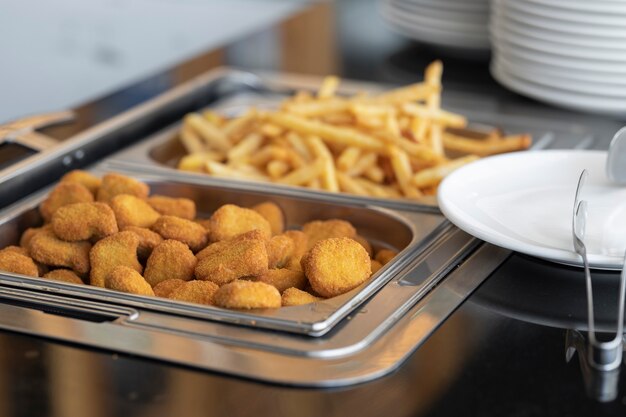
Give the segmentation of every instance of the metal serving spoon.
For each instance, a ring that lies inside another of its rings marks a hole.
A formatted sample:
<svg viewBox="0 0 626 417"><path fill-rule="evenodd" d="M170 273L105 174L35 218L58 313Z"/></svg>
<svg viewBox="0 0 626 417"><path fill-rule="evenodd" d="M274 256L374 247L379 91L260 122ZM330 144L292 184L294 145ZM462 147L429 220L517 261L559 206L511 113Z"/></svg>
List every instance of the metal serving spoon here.
<svg viewBox="0 0 626 417"><path fill-rule="evenodd" d="M608 153L606 165L606 174L609 180L619 184L626 184L626 127L623 127L615 134L611 142Z"/></svg>

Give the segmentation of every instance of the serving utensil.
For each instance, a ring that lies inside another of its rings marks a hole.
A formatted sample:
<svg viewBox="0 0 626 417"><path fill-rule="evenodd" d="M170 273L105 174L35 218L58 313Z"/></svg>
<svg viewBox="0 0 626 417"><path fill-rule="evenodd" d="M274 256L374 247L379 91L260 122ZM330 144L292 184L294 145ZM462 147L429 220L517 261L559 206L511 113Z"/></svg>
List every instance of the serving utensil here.
<svg viewBox="0 0 626 417"><path fill-rule="evenodd" d="M623 127L614 135L609 148L606 165L606 176L612 181L619 184L626 184L626 127Z"/></svg>

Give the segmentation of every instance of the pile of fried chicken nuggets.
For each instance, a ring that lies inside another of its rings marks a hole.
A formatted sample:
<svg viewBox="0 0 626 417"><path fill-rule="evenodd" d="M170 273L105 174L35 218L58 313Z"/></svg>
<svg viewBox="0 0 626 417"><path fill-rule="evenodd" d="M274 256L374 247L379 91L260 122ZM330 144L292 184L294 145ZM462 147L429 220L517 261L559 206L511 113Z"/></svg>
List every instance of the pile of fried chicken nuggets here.
<svg viewBox="0 0 626 417"><path fill-rule="evenodd" d="M285 230L284 214L277 204L267 201L250 208L228 204L221 206L207 219L196 219L196 206L193 200L156 195L149 196L149 186L134 179L112 172L100 179L87 172L77 170L66 174L39 207L44 221L43 227L27 229L22 235L18 246L10 246L0 250L0 270L78 284L88 284L133 294L163 297L175 300L235 309L273 308L306 304L342 294L358 286L395 256L395 252L388 249L379 249L374 258L371 244L361 236L349 222L337 219L312 221L303 225L302 230Z"/></svg>

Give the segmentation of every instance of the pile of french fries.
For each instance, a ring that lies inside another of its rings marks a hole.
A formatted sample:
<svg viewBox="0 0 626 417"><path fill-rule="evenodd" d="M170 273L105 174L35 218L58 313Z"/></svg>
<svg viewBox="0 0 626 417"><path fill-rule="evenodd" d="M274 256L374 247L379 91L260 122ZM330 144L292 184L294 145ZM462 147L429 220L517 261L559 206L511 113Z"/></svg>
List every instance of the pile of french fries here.
<svg viewBox="0 0 626 417"><path fill-rule="evenodd" d="M332 192L343 192L372 197L417 199L426 195L433 195L442 179L452 171L482 156L525 149L532 143L528 134L506 136L496 128L486 132L469 131L465 117L441 109L441 90L442 62L436 61L427 67L423 82L371 96L363 93L348 97L336 95L340 80L333 76L326 77L316 95L306 92L299 92L283 102L277 111L263 111L252 108L240 117L227 119L211 111L187 114L178 137L188 153L179 161L178 168L182 170L207 173L215 176L307 187Z"/></svg>

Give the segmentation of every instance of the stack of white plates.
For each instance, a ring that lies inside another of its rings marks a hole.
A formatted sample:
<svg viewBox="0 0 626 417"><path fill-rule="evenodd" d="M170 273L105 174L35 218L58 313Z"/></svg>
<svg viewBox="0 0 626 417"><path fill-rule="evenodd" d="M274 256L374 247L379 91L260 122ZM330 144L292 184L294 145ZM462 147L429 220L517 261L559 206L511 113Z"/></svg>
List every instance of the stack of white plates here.
<svg viewBox="0 0 626 417"><path fill-rule="evenodd" d="M420 42L446 48L450 50L473 52L484 52L490 50L489 35L489 0L380 0L380 13L393 29Z"/></svg>
<svg viewBox="0 0 626 417"><path fill-rule="evenodd" d="M501 84L524 95L556 105L579 110L622 115L626 115L626 0L493 0L491 17L492 57L491 70L493 75Z"/></svg>

